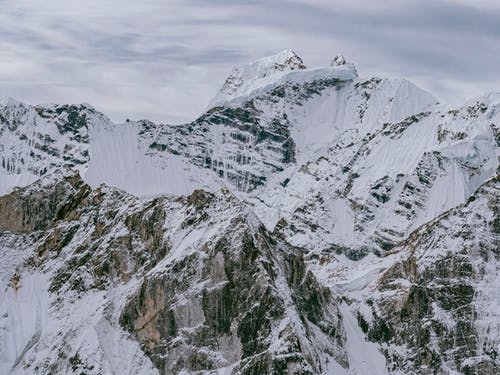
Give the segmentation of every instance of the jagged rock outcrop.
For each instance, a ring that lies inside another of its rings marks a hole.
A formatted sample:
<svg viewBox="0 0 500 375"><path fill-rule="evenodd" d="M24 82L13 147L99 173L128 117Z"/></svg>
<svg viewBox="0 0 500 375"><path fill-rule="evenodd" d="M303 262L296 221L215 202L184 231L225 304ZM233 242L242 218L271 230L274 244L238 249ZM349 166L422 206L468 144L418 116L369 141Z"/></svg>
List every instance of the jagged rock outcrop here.
<svg viewBox="0 0 500 375"><path fill-rule="evenodd" d="M347 63L345 58L343 55L339 54L340 55L335 56L330 65L333 66L339 66L344 65Z"/></svg>
<svg viewBox="0 0 500 375"><path fill-rule="evenodd" d="M24 286L24 275L35 272L44 274L48 309L56 311L43 328L46 342L36 341L37 353L25 358L25 351L17 351L9 364L14 368L39 369L43 371L101 373L111 364L106 357L93 364L95 351L108 349L100 340L83 351L73 346L70 340L78 338L83 327L76 326L69 332L51 331L50 321L58 318L63 311L78 309L86 298L99 296L100 304L89 316L95 329L104 324L129 332L160 373L168 374L226 368L235 373L314 374L327 369L331 360L347 365L342 348L344 337L336 300L327 288L321 287L304 265L302 250L274 237L228 192L218 196L199 190L187 197L141 201L120 191L104 188L93 190L77 176L60 174L58 178L40 182L0 198L1 208L7 205L27 221L22 225L3 219L8 211L1 210L0 231L18 237L28 230L38 234L24 249L25 260L16 270L20 291ZM59 201L65 204L39 206L34 211L28 203L34 193L38 202ZM58 355L66 360L55 357L47 361L43 353L58 346ZM2 326L7 318L14 322L13 329L15 335L17 317L9 316L10 311L4 311ZM0 337L3 345L8 344L7 333ZM113 298L120 292L120 304Z"/></svg>
<svg viewBox="0 0 500 375"><path fill-rule="evenodd" d="M470 197L466 203L448 211L415 231L393 251L394 262L368 287L361 302L352 304L358 307L358 321L370 341L379 342L388 362L388 371L401 371L408 374L446 374L451 373L476 374L494 374L500 372L500 360L498 356L498 335L500 331L498 304L498 296L494 286L498 278L500 268L499 201L499 180L497 176L483 185Z"/></svg>

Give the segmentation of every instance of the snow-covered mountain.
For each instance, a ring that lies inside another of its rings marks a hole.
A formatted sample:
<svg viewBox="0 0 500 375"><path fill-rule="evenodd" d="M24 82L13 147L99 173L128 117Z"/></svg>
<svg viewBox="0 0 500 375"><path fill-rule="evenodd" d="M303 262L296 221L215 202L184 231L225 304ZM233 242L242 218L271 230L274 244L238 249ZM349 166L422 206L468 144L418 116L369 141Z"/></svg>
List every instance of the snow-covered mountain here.
<svg viewBox="0 0 500 375"><path fill-rule="evenodd" d="M191 123L179 125L156 124L146 120L115 124L89 105L29 105L10 99L0 105L0 262L0 373L16 373L311 374L465 373L492 374L499 372L500 301L494 288L499 272L498 182L500 94L489 94L455 107L441 104L430 94L406 80L359 76L355 67L339 54L328 67L311 69L290 49L233 70L203 115Z"/></svg>

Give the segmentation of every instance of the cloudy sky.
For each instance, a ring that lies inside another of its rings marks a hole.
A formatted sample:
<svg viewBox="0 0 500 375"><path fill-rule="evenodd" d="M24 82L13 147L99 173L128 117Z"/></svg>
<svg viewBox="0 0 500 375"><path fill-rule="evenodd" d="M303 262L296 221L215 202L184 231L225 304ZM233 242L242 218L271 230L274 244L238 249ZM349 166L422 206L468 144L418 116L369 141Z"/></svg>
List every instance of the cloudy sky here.
<svg viewBox="0 0 500 375"><path fill-rule="evenodd" d="M500 0L293 0L134 0L0 0L0 98L13 97L33 104L50 102L65 103L88 102L117 121L146 118L156 121L175 123L191 120L201 113L233 66L288 48L294 49L310 67L326 66L334 55L340 52L356 64L360 75L404 76L432 92L442 100L453 104L488 91L500 91Z"/></svg>

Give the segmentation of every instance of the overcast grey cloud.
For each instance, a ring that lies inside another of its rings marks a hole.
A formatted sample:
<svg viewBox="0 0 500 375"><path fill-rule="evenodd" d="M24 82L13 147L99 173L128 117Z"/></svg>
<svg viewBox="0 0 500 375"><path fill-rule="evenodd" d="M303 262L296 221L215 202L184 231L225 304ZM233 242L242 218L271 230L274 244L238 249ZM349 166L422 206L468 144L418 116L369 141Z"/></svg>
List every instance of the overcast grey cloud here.
<svg viewBox="0 0 500 375"><path fill-rule="evenodd" d="M356 64L361 75L404 76L432 92L445 102L456 103L489 91L500 91L500 2L492 0L365 0L348 2L333 0L274 1L208 0L149 0L141 1L93 0L81 1L53 0L45 2L34 0L0 0L0 98L10 96L32 103L48 102L71 103L88 102L117 121L142 118L173 123L191 120L201 113L233 65L253 60L292 47L310 67L325 66L339 51Z"/></svg>

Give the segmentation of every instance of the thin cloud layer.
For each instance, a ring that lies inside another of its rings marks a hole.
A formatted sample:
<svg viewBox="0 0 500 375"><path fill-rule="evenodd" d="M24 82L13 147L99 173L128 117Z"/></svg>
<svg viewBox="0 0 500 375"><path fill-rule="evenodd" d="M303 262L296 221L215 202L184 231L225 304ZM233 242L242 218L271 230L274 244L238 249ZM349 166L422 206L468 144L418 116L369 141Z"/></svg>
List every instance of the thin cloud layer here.
<svg viewBox="0 0 500 375"><path fill-rule="evenodd" d="M496 1L449 0L433 1L412 0L358 1L352 4L341 1L320 0L274 1L184 0L128 2L114 0L62 1L41 2L34 0L0 1L0 97L11 96L31 103L48 102L89 102L119 122L127 118L144 118L173 123L192 120L203 111L233 65L251 60L291 47L300 54L309 66L325 66L336 53L341 52L357 64L360 75L404 76L431 91L444 101L456 103L488 91L500 91L500 7Z"/></svg>

